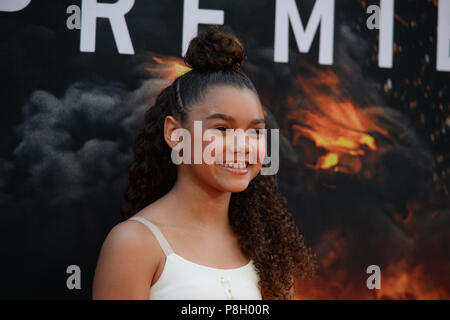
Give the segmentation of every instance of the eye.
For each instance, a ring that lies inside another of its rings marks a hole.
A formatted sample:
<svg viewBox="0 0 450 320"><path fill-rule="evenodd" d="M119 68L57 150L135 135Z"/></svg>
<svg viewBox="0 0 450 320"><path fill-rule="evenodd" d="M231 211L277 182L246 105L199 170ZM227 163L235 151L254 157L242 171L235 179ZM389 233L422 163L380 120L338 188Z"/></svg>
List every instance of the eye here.
<svg viewBox="0 0 450 320"><path fill-rule="evenodd" d="M264 129L249 129L249 133L251 134L262 135L264 134Z"/></svg>
<svg viewBox="0 0 450 320"><path fill-rule="evenodd" d="M219 126L219 127L214 128L221 131L226 131L227 129L227 128L223 126Z"/></svg>

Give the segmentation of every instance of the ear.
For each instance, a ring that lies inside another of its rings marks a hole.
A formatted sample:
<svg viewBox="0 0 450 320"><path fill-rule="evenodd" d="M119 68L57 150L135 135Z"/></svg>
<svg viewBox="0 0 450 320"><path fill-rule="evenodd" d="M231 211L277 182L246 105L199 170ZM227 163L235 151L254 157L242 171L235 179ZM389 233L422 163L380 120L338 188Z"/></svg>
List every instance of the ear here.
<svg viewBox="0 0 450 320"><path fill-rule="evenodd" d="M179 123L173 116L169 115L165 117L164 126L164 139L172 150L179 141L176 137L172 137L173 132L177 129L181 128L180 124Z"/></svg>

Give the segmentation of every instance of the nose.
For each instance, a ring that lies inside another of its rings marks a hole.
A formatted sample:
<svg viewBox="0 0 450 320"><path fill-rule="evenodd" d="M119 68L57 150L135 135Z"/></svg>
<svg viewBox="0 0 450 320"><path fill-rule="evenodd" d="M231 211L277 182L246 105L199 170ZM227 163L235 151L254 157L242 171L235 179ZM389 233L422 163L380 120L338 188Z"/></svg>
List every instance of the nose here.
<svg viewBox="0 0 450 320"><path fill-rule="evenodd" d="M245 154L249 152L249 143L248 145L247 141L241 142L238 141L236 144L236 151L237 153L241 153Z"/></svg>
<svg viewBox="0 0 450 320"><path fill-rule="evenodd" d="M239 161L237 162L249 161L250 153L253 149L251 145L250 146L251 141L246 142L251 139L247 136L246 132L241 129L237 129L235 130L231 130L227 132L226 136L226 140L225 144L226 144L225 150L226 156L225 154L226 161Z"/></svg>
<svg viewBox="0 0 450 320"><path fill-rule="evenodd" d="M235 132L234 140L234 144L235 148L234 152L238 154L238 159L241 160L245 160L245 156L249 153L250 147L248 142L246 141L248 140L245 134L246 133L241 133L239 130Z"/></svg>

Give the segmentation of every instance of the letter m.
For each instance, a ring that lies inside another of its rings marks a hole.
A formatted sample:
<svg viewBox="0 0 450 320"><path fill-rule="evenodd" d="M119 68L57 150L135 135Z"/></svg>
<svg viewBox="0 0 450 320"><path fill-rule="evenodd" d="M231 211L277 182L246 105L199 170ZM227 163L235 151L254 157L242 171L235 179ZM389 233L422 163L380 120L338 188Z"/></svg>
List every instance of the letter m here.
<svg viewBox="0 0 450 320"><path fill-rule="evenodd" d="M306 29L303 26L297 7L295 0L276 0L276 6L275 29L274 62L288 62L289 44L289 23L291 23L294 35L300 52L305 53L309 51L313 40L320 24L321 26L320 31L319 54L319 64L333 64L333 48L334 26L334 0L317 0L315 4L307 24Z"/></svg>

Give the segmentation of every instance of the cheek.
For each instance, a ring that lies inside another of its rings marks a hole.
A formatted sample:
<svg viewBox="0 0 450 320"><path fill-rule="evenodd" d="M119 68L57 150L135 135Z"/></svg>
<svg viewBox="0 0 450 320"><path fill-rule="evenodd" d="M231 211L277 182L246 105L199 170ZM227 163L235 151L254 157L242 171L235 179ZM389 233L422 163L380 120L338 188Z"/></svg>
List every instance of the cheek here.
<svg viewBox="0 0 450 320"><path fill-rule="evenodd" d="M265 142L264 137L258 137L260 138L256 138L250 139L249 144L249 160L251 164L254 164L261 165L264 159L265 154L266 150L266 146Z"/></svg>
<svg viewBox="0 0 450 320"><path fill-rule="evenodd" d="M263 162L266 151L266 145L264 137L261 137L258 141L258 158L261 163Z"/></svg>
<svg viewBox="0 0 450 320"><path fill-rule="evenodd" d="M222 157L225 153L224 151L225 149L223 136L216 135L209 141L203 141L202 145L203 163L207 164L208 165L212 165L216 163L217 162L221 162L222 158Z"/></svg>

